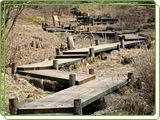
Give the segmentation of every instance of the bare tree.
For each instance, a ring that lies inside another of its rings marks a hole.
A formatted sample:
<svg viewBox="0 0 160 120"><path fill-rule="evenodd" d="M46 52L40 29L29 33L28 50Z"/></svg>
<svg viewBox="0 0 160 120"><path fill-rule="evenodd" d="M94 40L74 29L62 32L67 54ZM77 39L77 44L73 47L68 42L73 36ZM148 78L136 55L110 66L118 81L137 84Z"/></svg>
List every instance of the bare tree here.
<svg viewBox="0 0 160 120"><path fill-rule="evenodd" d="M7 33L5 33L5 39L7 39L7 38L13 29L18 17L23 10L24 10L25 6L25 4L30 3L27 1L3 1L1 4L1 39L3 42L4 38L4 29L7 29L5 28L9 27L9 29ZM9 20L11 22L11 26L8 26L8 25ZM10 19L12 15L13 19ZM14 12L14 16L13 14ZM19 4L21 5L18 5Z"/></svg>

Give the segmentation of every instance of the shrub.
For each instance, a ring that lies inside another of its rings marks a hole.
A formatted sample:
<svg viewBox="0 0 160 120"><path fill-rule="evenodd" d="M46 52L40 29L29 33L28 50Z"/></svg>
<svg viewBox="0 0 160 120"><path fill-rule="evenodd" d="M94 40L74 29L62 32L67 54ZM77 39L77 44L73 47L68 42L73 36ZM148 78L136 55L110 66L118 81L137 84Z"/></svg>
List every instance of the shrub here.
<svg viewBox="0 0 160 120"><path fill-rule="evenodd" d="M142 89L143 93L144 93L144 97L146 100L148 104L150 104L154 103L155 97L155 49L152 49L144 51L141 55L137 56L133 61L133 66L134 66L136 71L135 71L140 77L144 84L144 89Z"/></svg>

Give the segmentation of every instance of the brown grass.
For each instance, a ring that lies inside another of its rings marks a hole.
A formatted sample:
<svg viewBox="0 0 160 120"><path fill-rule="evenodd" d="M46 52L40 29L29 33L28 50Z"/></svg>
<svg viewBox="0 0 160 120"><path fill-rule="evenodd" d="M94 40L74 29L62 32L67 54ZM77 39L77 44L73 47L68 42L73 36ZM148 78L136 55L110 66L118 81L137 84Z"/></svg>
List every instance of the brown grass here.
<svg viewBox="0 0 160 120"><path fill-rule="evenodd" d="M145 97L148 104L150 104L154 102L155 98L155 49L152 49L144 51L141 55L137 56L137 58L135 58L133 62L133 66L135 67L136 72L140 78L143 83L144 83L145 87L145 89L143 89L143 91L145 95L144 97Z"/></svg>

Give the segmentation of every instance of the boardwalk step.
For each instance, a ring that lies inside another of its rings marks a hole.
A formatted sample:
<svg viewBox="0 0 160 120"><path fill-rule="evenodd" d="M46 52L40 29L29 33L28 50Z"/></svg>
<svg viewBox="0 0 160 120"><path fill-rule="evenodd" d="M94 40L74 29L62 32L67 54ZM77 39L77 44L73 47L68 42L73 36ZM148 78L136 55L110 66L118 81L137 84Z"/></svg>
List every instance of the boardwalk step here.
<svg viewBox="0 0 160 120"><path fill-rule="evenodd" d="M18 71L17 73L22 75L26 75L37 78L46 79L59 82L62 83L69 84L69 75L71 74L75 74L76 76L76 81L75 81L76 83L74 84L79 85L85 83L94 79L95 79L96 76L94 75L79 73L64 71L62 71L50 69L51 70L39 70L23 71Z"/></svg>
<svg viewBox="0 0 160 120"><path fill-rule="evenodd" d="M85 58L89 55L87 54L69 54L65 55L58 55L54 58L58 59L63 58L63 59L66 58Z"/></svg>
<svg viewBox="0 0 160 120"><path fill-rule="evenodd" d="M30 64L26 65L20 66L17 67L17 71L22 70L36 70L49 69L53 69L53 61L54 59L50 60L37 63ZM72 65L73 64L81 60L82 60L82 58L79 58L75 59L55 59L58 60L58 65L59 67Z"/></svg>
<svg viewBox="0 0 160 120"><path fill-rule="evenodd" d="M74 51L68 50L70 51L65 51L64 50L63 55L74 54L89 54L89 52L87 51Z"/></svg>

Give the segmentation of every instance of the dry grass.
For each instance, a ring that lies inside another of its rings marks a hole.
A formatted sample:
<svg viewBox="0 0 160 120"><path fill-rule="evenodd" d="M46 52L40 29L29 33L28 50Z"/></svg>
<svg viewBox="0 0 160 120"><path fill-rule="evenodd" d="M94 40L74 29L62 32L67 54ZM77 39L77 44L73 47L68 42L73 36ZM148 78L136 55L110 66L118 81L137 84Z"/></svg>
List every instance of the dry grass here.
<svg viewBox="0 0 160 120"><path fill-rule="evenodd" d="M99 115L100 114L121 114L119 115L126 114L154 114L153 110L154 106L154 90L154 73L149 73L154 71L154 50L150 50L146 51L142 49L137 49L125 50L121 49L121 51L114 51L107 55L107 60L97 60L95 63L86 65L87 66L82 66L74 71L88 73L89 68L95 68L96 75L102 77L106 77L110 76L117 77L126 77L128 72L132 71L136 68L138 72L137 75L142 76L142 80L144 80L145 88L137 92L132 89L126 87L122 90L124 95L120 95L116 93L114 95L116 96L115 99L110 102L106 103L106 107L104 111L100 111ZM5 42L6 53L5 54L6 64L13 62L17 62L17 65L22 65L30 63L38 62L42 61L47 58L55 56L55 48L60 46L61 42L67 42L66 37L73 36L75 43L76 48L81 48L83 40L86 35L74 35L71 33L49 33L42 30L41 25L43 21L43 15L38 13L38 11L31 10L31 14L26 14L27 11L21 16L16 25L14 30ZM10 76L6 74L5 84L5 88L6 93L5 98L6 111L9 112L8 105L8 99L12 97L18 97L20 101L19 102L19 106L50 94L50 92L46 92L42 90L36 88L31 85L25 85L18 81L14 80ZM81 6L80 10L84 12L88 12L92 15L106 14L115 17L119 15L124 14L129 8L117 10L117 7L113 6L100 6ZM17 45L23 45L26 43L31 43L33 40L38 41L47 46L45 49L41 48L34 48L32 47L28 50L22 51L22 54L15 54L14 51ZM72 16L66 15L62 15L61 18L62 24L67 25L76 19ZM126 65L121 64L125 57L133 59L133 57L135 61L139 61L132 65L130 64L124 64ZM96 25L92 27L91 26L91 30L96 31L99 29L105 29L107 25L102 25L96 26ZM4 93L4 85L3 74L1 74L1 92ZM87 39L84 43L84 47L90 46L90 39ZM4 103L4 96L2 93L1 98L2 111L4 109L3 105ZM97 36L95 39L100 39L101 44L105 41ZM1 50L2 56L1 61L3 66L3 57L4 53ZM52 18L48 18L49 23L52 23ZM35 38L36 37L42 38L42 42ZM153 31L147 31L147 35L149 32L154 34ZM150 102L153 106L153 108L150 108ZM137 10L145 8L139 8L138 6ZM10 70L8 70L8 74L10 74ZM135 9L135 6L130 9ZM32 13L37 13L33 15ZM112 42L111 40L107 42ZM77 24L76 22L73 24Z"/></svg>
<svg viewBox="0 0 160 120"><path fill-rule="evenodd" d="M45 91L41 90L43 89L39 89L30 84L27 84L24 80L23 82L18 80L16 80L10 76L6 74L5 75L5 96L4 93L4 73L1 73L1 110L4 111L4 103L5 105L5 113L6 111L8 115L9 113L9 99L12 98L18 98L19 107L23 105L36 100L37 99L43 98L44 97L52 93L53 92Z"/></svg>
<svg viewBox="0 0 160 120"><path fill-rule="evenodd" d="M143 83L144 83L145 87L145 90L144 88L143 93L146 95L144 96L148 104L153 104L151 103L155 102L155 49L152 49L144 51L141 55L137 56L137 58L135 58L133 62L133 66L134 66L136 71L135 72L142 78L140 78Z"/></svg>
<svg viewBox="0 0 160 120"><path fill-rule="evenodd" d="M123 66L126 67L125 69L129 69L134 71L134 77L140 76L139 83L143 85L142 86L141 88L137 87L137 82L133 82L130 86L126 86L118 90L117 93L112 93L111 95L114 96L113 99L107 101L104 109L100 111L95 112L94 115L118 115L151 115L155 114L155 65L155 50L153 49L146 50L142 49L133 49L131 50L127 50L119 53L119 54L122 58L122 56L133 57L132 62L133 63ZM125 71L121 69L123 68L119 66L119 70L115 74L111 68L107 71L106 67L109 67L104 64L102 65L101 63L101 67L99 68L100 64L95 67L94 67L98 73L98 75L106 76L110 75L114 75L118 74L119 77L119 72L120 71ZM108 55L107 59L108 59L112 58L112 54L115 54L114 58L115 58L119 55L115 55L116 51L115 53L111 53L111 55ZM113 69L117 67L118 63L115 63L112 67ZM111 98L109 94L108 96L107 94L106 98ZM109 60L104 61L108 63L111 65L111 63L109 63ZM96 64L98 64L103 62L101 61ZM127 74L128 70L126 73Z"/></svg>

